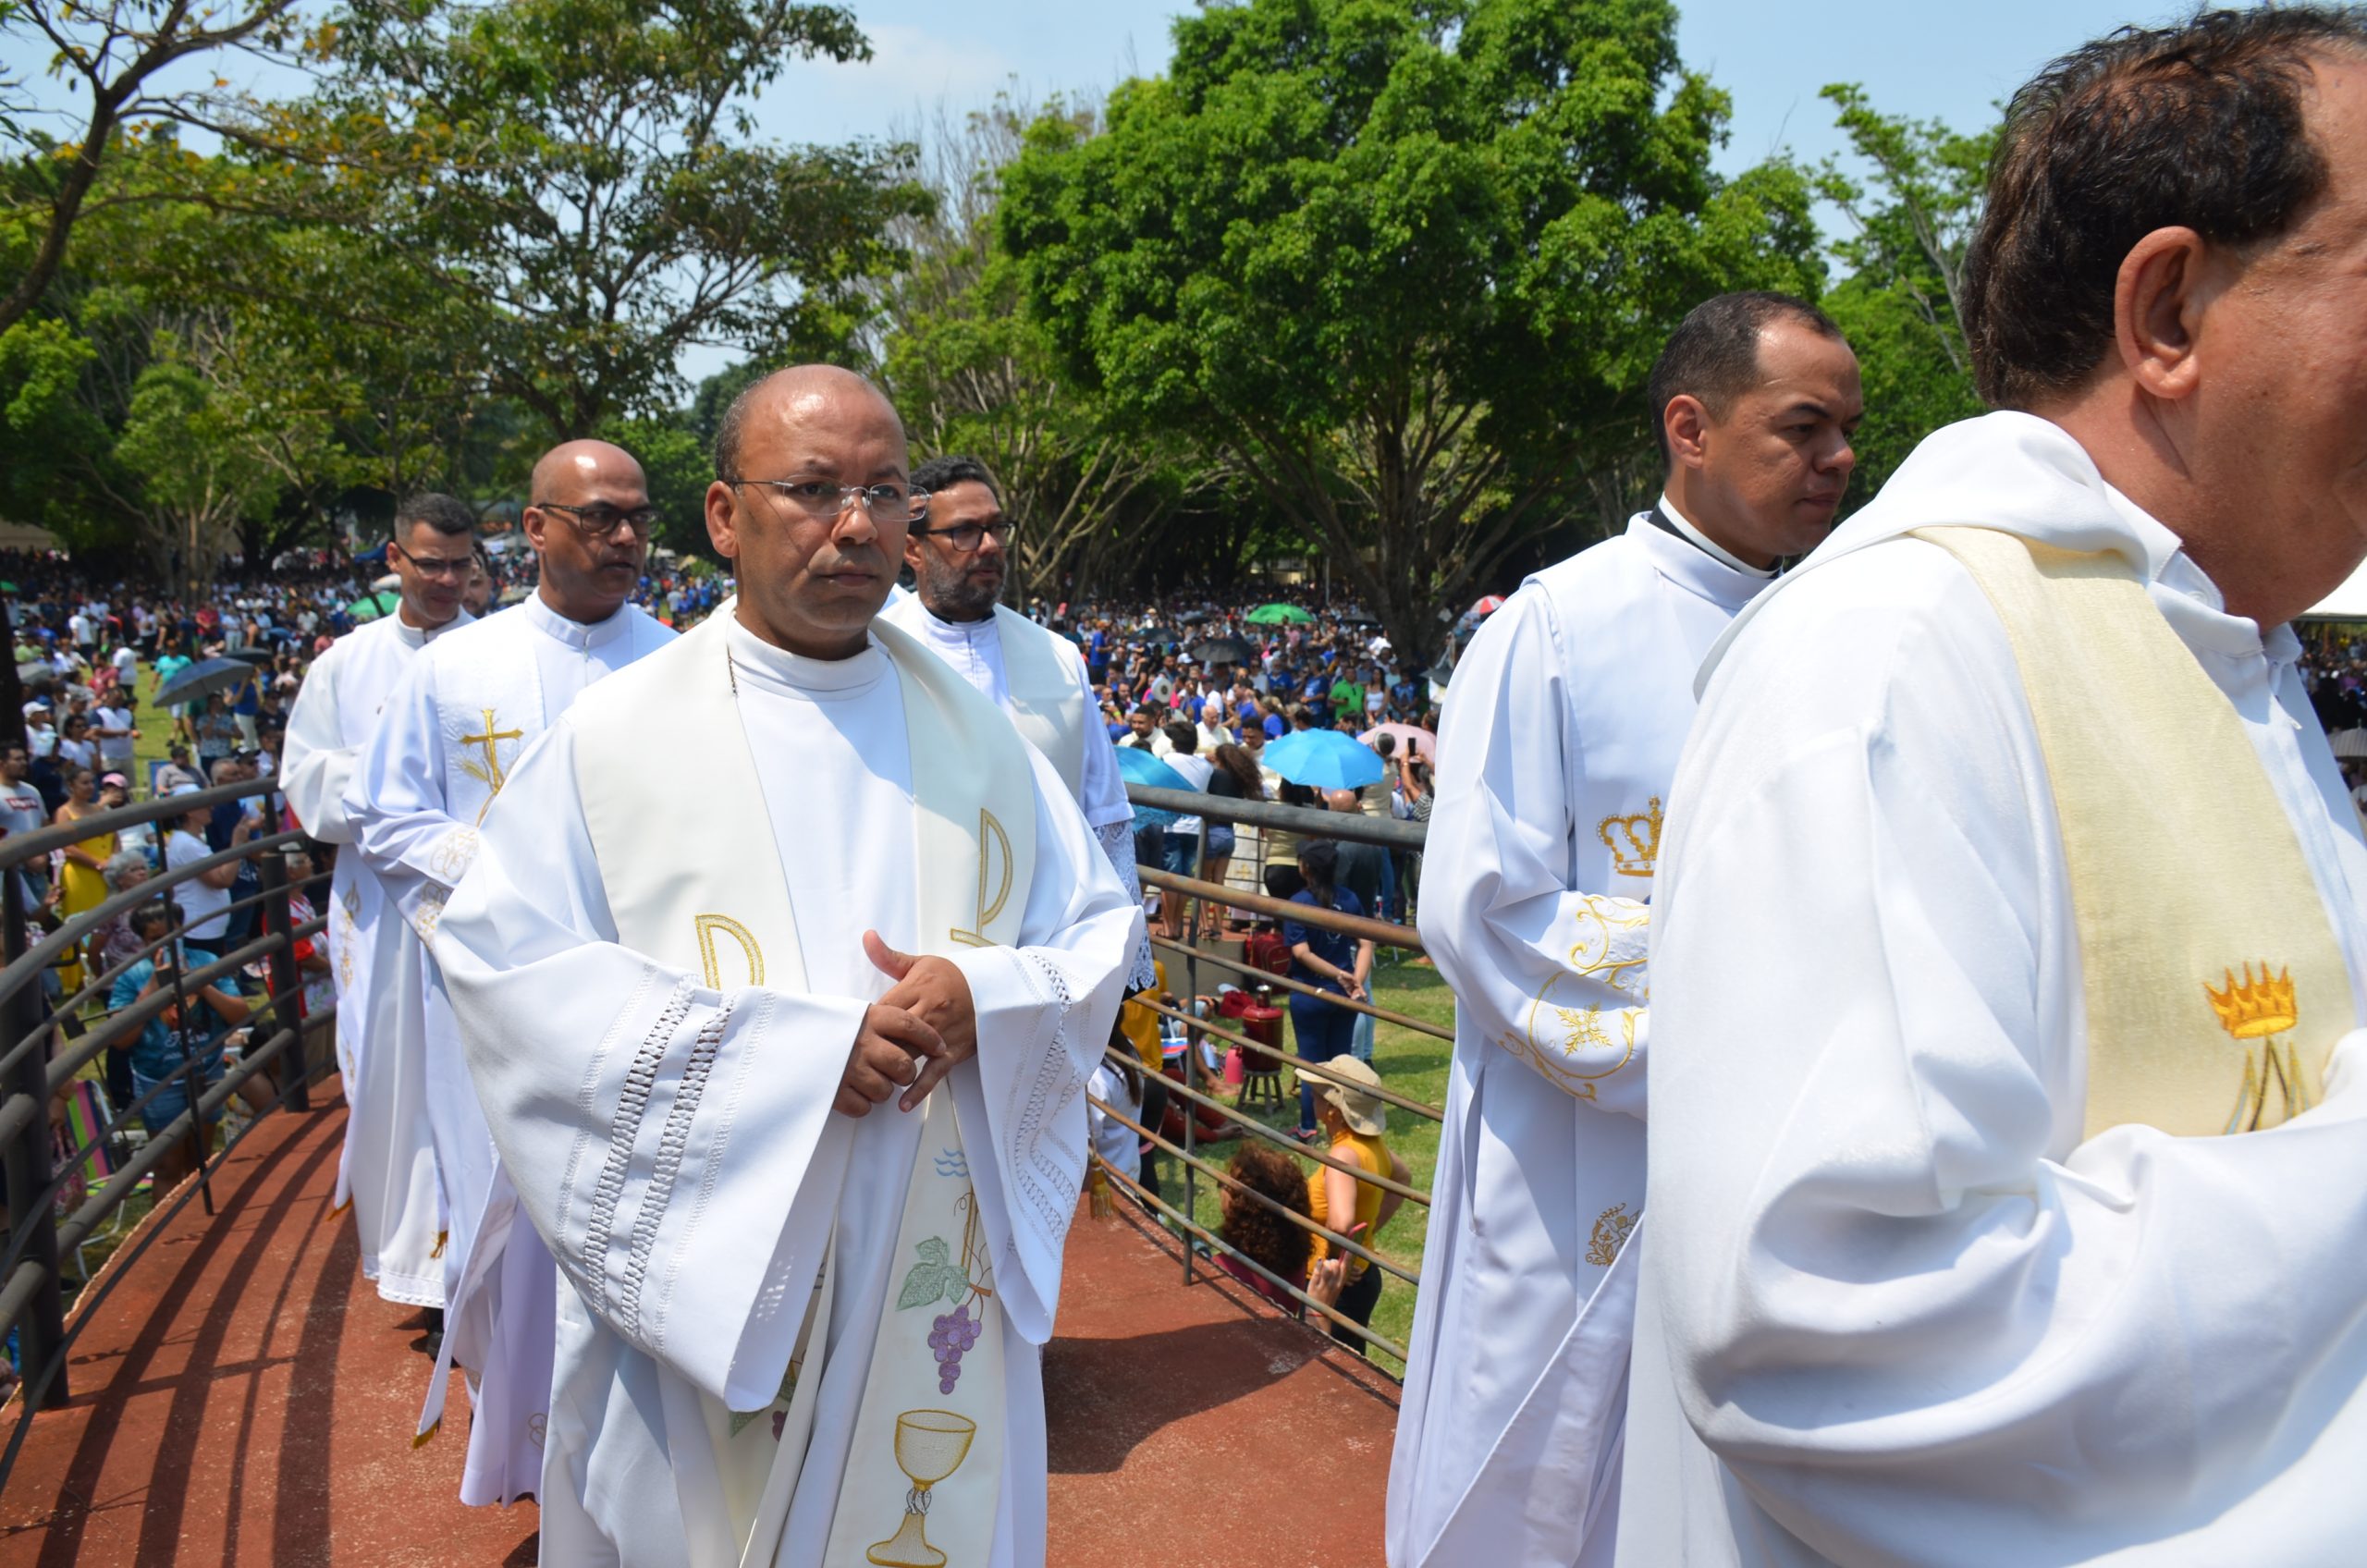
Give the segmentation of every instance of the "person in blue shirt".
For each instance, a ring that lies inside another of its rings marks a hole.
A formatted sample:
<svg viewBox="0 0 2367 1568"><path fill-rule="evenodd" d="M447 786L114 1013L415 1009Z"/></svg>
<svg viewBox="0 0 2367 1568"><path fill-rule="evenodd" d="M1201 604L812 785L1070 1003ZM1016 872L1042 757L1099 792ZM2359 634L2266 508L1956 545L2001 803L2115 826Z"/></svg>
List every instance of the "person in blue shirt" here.
<svg viewBox="0 0 2367 1568"><path fill-rule="evenodd" d="M1328 993L1362 1002L1374 960L1373 943L1305 921L1284 920L1282 933L1292 955L1291 977ZM1318 1064L1351 1053L1356 1012L1295 991L1289 1001L1298 1056ZM1325 839L1304 844L1298 854L1298 869L1306 885L1289 900L1354 915L1367 913L1354 892L1337 886L1338 846ZM1311 1080L1300 1075L1301 1142L1310 1142L1318 1137Z"/></svg>
<svg viewBox="0 0 2367 1568"><path fill-rule="evenodd" d="M190 1107L192 1092L200 1096L223 1076L222 1042L227 1032L247 1021L250 1010L234 974L184 989L184 1013L168 1004L144 1024L129 1051L135 1098L155 1092L140 1106L142 1124L153 1137ZM173 968L183 960L177 942L166 945L128 967L111 985L110 1010L117 1012L174 986ZM157 943L179 927L178 905L142 905L130 916L130 930L142 946ZM197 1157L178 1140L154 1170L161 1191L194 1169ZM204 1144L210 1147L212 1123L219 1119L219 1110L207 1113Z"/></svg>

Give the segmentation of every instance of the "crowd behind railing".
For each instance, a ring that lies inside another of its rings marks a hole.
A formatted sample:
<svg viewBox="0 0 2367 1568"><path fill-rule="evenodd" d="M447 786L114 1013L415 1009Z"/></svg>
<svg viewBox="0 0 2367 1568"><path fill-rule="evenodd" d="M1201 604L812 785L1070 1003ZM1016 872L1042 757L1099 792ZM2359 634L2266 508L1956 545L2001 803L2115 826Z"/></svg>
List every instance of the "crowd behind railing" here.
<svg viewBox="0 0 2367 1568"><path fill-rule="evenodd" d="M7 1205L7 1253L0 1264L0 1325L22 1383L19 1416L0 1463L5 1475L35 1412L66 1400L72 1338L122 1271L92 1264L87 1253L121 1236L123 1222L153 1202L167 1215L194 1198L212 1207L209 1176L260 1117L276 1107L306 1108L311 1085L332 1070L334 998L327 987L325 925L313 901L325 884L302 836L283 821L269 779L248 778L104 810L0 840L0 1160ZM68 852L103 836L120 842L161 833L162 861L123 850L107 858L97 901L66 913L56 894ZM208 849L195 834L217 812L236 817L241 829L228 848ZM150 1224L125 1243L134 1257L161 1232ZM195 852L170 852L184 839Z"/></svg>

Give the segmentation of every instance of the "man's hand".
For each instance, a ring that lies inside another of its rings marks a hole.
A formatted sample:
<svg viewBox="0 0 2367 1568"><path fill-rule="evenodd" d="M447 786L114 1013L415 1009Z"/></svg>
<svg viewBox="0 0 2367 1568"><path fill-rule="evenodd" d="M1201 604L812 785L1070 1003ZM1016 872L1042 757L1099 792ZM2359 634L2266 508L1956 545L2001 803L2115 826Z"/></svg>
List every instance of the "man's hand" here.
<svg viewBox="0 0 2367 1568"><path fill-rule="evenodd" d="M863 936L866 956L895 983L878 1005L903 1009L930 1026L944 1044L944 1054L924 1063L920 1075L900 1100L900 1109L910 1112L960 1063L975 1057L976 1047L975 1009L967 981L959 967L942 957L908 955L889 948L874 930Z"/></svg>
<svg viewBox="0 0 2367 1568"><path fill-rule="evenodd" d="M888 1099L899 1086L913 1083L925 1068L944 1058L948 1048L938 1033L911 1011L885 1000L870 1005L860 1026L833 1106L840 1113L859 1119L874 1106Z"/></svg>

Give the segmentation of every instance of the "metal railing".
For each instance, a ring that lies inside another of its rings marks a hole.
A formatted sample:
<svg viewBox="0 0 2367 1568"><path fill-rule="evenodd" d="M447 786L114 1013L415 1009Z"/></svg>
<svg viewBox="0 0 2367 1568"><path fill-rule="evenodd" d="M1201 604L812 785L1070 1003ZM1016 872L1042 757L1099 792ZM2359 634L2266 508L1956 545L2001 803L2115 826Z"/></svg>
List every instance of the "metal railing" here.
<svg viewBox="0 0 2367 1568"><path fill-rule="evenodd" d="M1130 1003L1179 1028L1184 1041L1179 1081L1163 1079L1165 1093L1183 1097L1183 1135L1179 1142L1093 1095L1089 1106L1182 1165L1184 1191L1182 1208L1169 1203L1131 1170L1121 1171L1097 1160L1098 1169L1182 1234L1184 1281L1192 1283L1201 1250L1232 1260L1310 1315L1403 1362L1406 1348L1316 1299L1298 1280L1283 1278L1196 1219L1203 1177L1389 1276L1418 1290L1421 1274L1343 1232L1355 1217L1330 1216L1331 1226L1277 1201L1207 1158L1199 1129L1204 1109L1238 1129L1238 1135L1269 1142L1297 1157L1427 1207L1429 1192L1371 1172L1294 1139L1242 1108L1249 1079L1229 1103L1205 1078L1204 1042L1211 1040L1285 1067L1310 1084L1343 1082L1335 1068L1230 1027L1201 1011L1203 967L1238 978L1242 989L1298 996L1451 1044L1451 1030L1209 949L1197 941L1154 937L1152 947L1184 964L1183 986L1163 998L1142 995ZM1426 838L1422 826L1367 815L1129 785L1128 798L1136 806L1202 820L1196 865L1206 862L1207 823L1282 832L1299 839L1360 842L1418 853ZM1294 922L1402 950L1420 951L1419 935L1409 926L1168 872L1147 864L1137 867L1143 884L1184 902L1182 929L1187 937L1201 931L1203 911L1211 908ZM1387 1088L1355 1084L1397 1109L1436 1122L1442 1109ZM1131 1050L1112 1044L1106 1057L1122 1068L1141 1072L1146 1064Z"/></svg>
<svg viewBox="0 0 2367 1568"><path fill-rule="evenodd" d="M0 1173L5 1173L8 1222L5 1256L0 1256L0 1336L17 1332L19 1414L0 1462L4 1482L37 1414L69 1399L67 1363L75 1338L133 1261L193 1195L213 1212L210 1179L236 1145L270 1109L310 1109L310 1087L332 1068L335 1053L310 1044L334 1026L334 1002L305 1016L297 944L323 939L324 919L295 920L286 854L304 835L269 829L279 817L275 783L266 778L98 813L0 841ZM257 797L264 801L265 831L250 840L153 875L71 916L54 918L33 889L53 853L125 830ZM199 918L258 911L259 934L195 964L211 946L190 947L180 921L168 917L163 932L107 963L90 938L170 900L175 888L248 860L256 864L258 889ZM160 1019L178 1060L80 1144L62 1133L54 1151L50 1109L68 1084L112 1048L136 1041ZM156 1170L186 1149L193 1179L183 1182L77 1297L75 1321L67 1322L61 1258L79 1252ZM182 1106L61 1219L60 1196L72 1194L83 1168L111 1152L148 1107L178 1087ZM210 988L259 964L264 973L260 995L239 997L247 1014L227 1029L195 1023ZM85 1009L108 1004L117 979L172 949L143 994L102 1018L84 1019ZM256 1117L213 1149L211 1124L234 1096L247 1099ZM79 989L52 1002L44 991L50 971L71 964L84 976ZM237 1027L248 1032L235 1063L214 1074ZM260 1106L241 1091L260 1078L272 1098ZM317 866L305 889L326 889L327 876Z"/></svg>

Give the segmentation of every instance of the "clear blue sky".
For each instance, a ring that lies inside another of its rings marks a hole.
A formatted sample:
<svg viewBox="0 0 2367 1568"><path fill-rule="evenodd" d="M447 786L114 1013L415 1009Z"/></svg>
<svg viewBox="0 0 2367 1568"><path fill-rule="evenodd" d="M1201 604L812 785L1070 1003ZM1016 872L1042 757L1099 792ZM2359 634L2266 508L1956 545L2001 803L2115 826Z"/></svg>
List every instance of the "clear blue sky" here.
<svg viewBox="0 0 2367 1568"><path fill-rule="evenodd" d="M1749 0L1695 0L1681 6L1681 56L1734 95L1733 138L1721 166L1739 169L1784 144L1809 160L1840 149L1817 89L1831 81L1863 80L1883 106L1970 127L2047 58L2116 25L2183 13L2187 6L2157 0L1993 0L1973 6L1920 0L1831 0L1804 7ZM1161 70L1170 53L1169 20L1184 7L1170 0L852 0L877 54L868 66L795 67L765 96L763 120L777 134L799 141L887 133L941 98L959 109L981 103L1013 78L1028 97L1063 90L1102 91L1127 73Z"/></svg>

